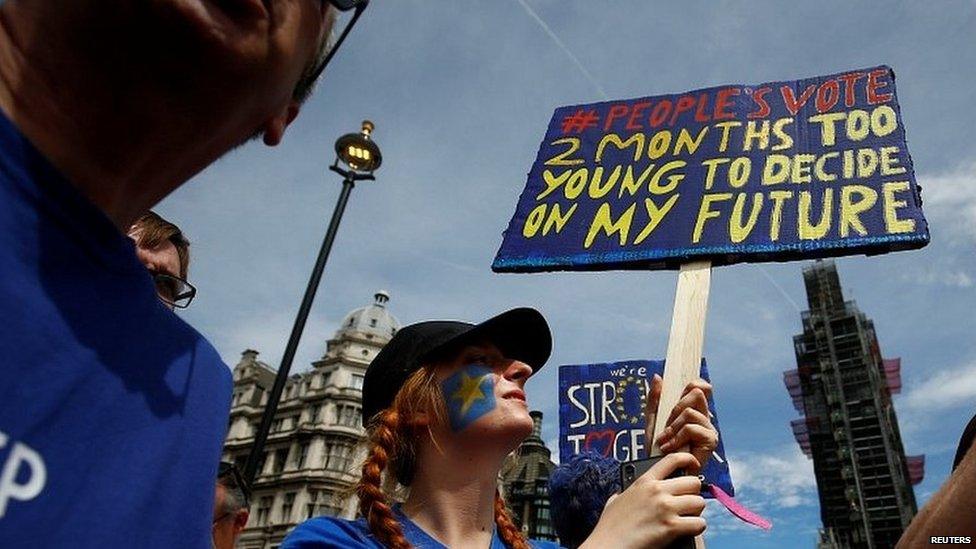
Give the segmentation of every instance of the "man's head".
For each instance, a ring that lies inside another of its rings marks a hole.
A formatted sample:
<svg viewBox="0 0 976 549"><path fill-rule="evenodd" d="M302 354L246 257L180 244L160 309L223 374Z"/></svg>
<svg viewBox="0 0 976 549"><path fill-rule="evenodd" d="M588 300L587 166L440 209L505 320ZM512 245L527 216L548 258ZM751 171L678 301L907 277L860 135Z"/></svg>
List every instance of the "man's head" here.
<svg viewBox="0 0 976 549"><path fill-rule="evenodd" d="M246 526L249 516L247 492L242 485L243 481L232 464L222 462L216 483L213 522L213 544L216 549L233 549L237 538Z"/></svg>
<svg viewBox="0 0 976 549"><path fill-rule="evenodd" d="M196 291L186 282L189 260L189 242L178 227L152 211L140 217L129 229L128 236L135 242L137 257L152 275L161 299L171 307L175 305L184 306L182 302L189 303Z"/></svg>
<svg viewBox="0 0 976 549"><path fill-rule="evenodd" d="M338 10L355 10L348 22L355 22L366 7L366 0L75 0L67 4L38 0L0 0L0 48L12 54L0 57L0 106L22 131L85 195L123 231L138 216L224 154L259 135L267 145L277 145L311 91L324 63L337 48L328 46Z"/></svg>
<svg viewBox="0 0 976 549"><path fill-rule="evenodd" d="M135 242L140 260L151 271L162 272L183 278L187 277L189 261L189 242L183 234L179 227L153 212L149 212L140 217L131 227L128 232L128 236Z"/></svg>

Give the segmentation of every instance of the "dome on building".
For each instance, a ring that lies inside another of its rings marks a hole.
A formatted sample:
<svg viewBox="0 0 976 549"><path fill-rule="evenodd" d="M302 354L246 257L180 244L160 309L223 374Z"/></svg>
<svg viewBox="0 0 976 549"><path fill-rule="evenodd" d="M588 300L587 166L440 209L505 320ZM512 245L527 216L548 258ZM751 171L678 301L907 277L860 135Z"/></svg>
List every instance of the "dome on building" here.
<svg viewBox="0 0 976 549"><path fill-rule="evenodd" d="M386 340L390 339L400 327L399 321L387 310L386 305L390 298L389 293L384 290L380 290L374 296L374 301L371 305L353 310L345 317L336 334L337 339L345 333L355 332L382 338Z"/></svg>

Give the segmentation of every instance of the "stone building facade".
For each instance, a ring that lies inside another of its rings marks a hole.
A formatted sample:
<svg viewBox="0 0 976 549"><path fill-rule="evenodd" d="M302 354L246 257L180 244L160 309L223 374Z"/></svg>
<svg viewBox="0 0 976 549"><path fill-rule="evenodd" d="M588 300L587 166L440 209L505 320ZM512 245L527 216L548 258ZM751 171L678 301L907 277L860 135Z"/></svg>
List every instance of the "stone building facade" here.
<svg viewBox="0 0 976 549"><path fill-rule="evenodd" d="M354 518L357 501L351 491L359 476L355 468L364 458L361 442L364 435L361 420L361 392L365 371L370 362L401 326L387 309L388 293L376 293L373 304L350 312L327 345L326 353L308 371L291 376L284 389L252 490L250 520L238 543L241 549L275 549L294 526L310 517L324 515ZM228 435L224 447L224 459L243 466L254 440L274 380L275 370L258 359L258 351L246 350L233 372L234 388Z"/></svg>

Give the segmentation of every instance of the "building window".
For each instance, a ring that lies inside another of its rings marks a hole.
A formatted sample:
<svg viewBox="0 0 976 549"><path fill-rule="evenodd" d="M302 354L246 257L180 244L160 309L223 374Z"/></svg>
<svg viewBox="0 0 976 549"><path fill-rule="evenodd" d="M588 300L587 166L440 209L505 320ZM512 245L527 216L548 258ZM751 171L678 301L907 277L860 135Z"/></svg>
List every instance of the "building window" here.
<svg viewBox="0 0 976 549"><path fill-rule="evenodd" d="M335 412L335 419L334 424L351 427L355 427L359 425L361 420L361 409L356 406L345 404L336 405Z"/></svg>
<svg viewBox="0 0 976 549"><path fill-rule="evenodd" d="M335 495L328 490L322 491L309 490L309 500L306 506L306 518L311 518L317 516L339 516L342 511L340 504L336 500Z"/></svg>
<svg viewBox="0 0 976 549"><path fill-rule="evenodd" d="M313 424L318 423L321 406L318 404L316 404L311 407L309 419Z"/></svg>
<svg viewBox="0 0 976 549"><path fill-rule="evenodd" d="M364 376L357 374L352 374L352 388L356 390L360 390L361 392L363 386Z"/></svg>
<svg viewBox="0 0 976 549"><path fill-rule="evenodd" d="M284 428L284 418L276 418L272 425L271 432L281 432Z"/></svg>
<svg viewBox="0 0 976 549"><path fill-rule="evenodd" d="M342 513L342 508L336 500L335 495L328 493L324 499L323 503L319 506L320 514L337 517Z"/></svg>
<svg viewBox="0 0 976 549"><path fill-rule="evenodd" d="M330 442L326 444L325 469L335 471L347 472L351 461L352 445L347 442Z"/></svg>
<svg viewBox="0 0 976 549"><path fill-rule="evenodd" d="M306 511L305 518L309 519L316 516L317 504L317 500L319 496L319 492L315 490L309 490L309 496L308 501L306 505Z"/></svg>
<svg viewBox="0 0 976 549"><path fill-rule="evenodd" d="M299 449L297 457L297 468L300 469L304 468L309 448L309 443L303 443L299 445Z"/></svg>
<svg viewBox="0 0 976 549"><path fill-rule="evenodd" d="M377 319L373 318L371 319L370 320L370 327L376 327L377 323Z"/></svg>
<svg viewBox="0 0 976 549"><path fill-rule="evenodd" d="M284 469L288 453L288 449L286 448L275 451L273 469L273 473L277 474L282 472Z"/></svg>
<svg viewBox="0 0 976 549"><path fill-rule="evenodd" d="M291 515L293 507L296 494L295 492L289 492L284 494L284 498L282 503L282 507L281 522L286 523L291 523Z"/></svg>
<svg viewBox="0 0 976 549"><path fill-rule="evenodd" d="M271 496L261 497L257 512L257 526L266 526L273 499Z"/></svg>
<svg viewBox="0 0 976 549"><path fill-rule="evenodd" d="M542 499L537 499L535 502L536 507L535 514L535 520L533 536L544 539L555 539L555 532L551 525L550 512L548 502Z"/></svg>

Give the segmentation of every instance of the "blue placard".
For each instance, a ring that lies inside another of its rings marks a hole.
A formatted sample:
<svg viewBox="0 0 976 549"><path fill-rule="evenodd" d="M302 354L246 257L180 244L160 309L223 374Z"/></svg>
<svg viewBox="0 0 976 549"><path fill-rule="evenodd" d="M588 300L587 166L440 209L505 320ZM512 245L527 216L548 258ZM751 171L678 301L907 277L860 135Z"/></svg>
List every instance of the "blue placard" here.
<svg viewBox="0 0 976 549"><path fill-rule="evenodd" d="M656 373L663 377L664 361L633 360L611 363L576 365L564 365L559 368L559 453L561 462L567 462L572 455L584 450L594 451L624 462L647 457L644 435L643 399L649 389L651 377ZM702 472L707 480L734 496L734 491L720 431L718 446ZM713 398L708 401L712 423L718 431L719 424ZM701 378L709 380L707 366L703 358L701 368Z"/></svg>
<svg viewBox="0 0 976 549"><path fill-rule="evenodd" d="M691 259L709 259L716 265L748 261L777 261L920 248L928 243L929 235L897 100L893 70L884 66L807 79L754 85L730 85L671 95L561 107L554 114L492 268L500 272L675 268Z"/></svg>

